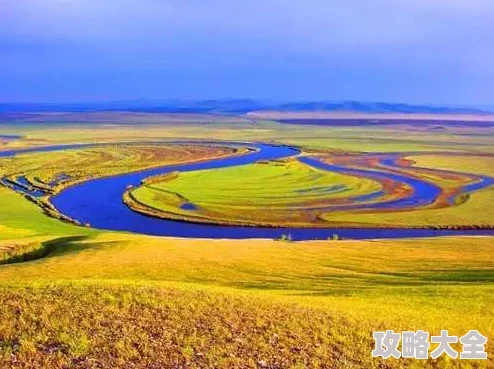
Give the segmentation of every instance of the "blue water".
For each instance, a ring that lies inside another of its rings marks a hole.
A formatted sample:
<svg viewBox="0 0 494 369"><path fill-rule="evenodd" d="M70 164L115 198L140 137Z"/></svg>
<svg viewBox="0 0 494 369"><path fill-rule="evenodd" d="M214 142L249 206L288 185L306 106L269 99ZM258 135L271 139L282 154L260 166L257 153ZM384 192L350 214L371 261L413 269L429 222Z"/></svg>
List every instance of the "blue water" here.
<svg viewBox="0 0 494 369"><path fill-rule="evenodd" d="M388 179L397 182L408 184L413 188L412 194L408 197L375 203L361 204L357 203L353 204L330 207L336 210L343 209L347 210L356 209L391 209L412 207L421 206L432 204L441 192L440 187L430 183L399 174L384 172L378 172L371 170L348 168L324 163L315 158L307 157L302 157L298 159L304 163L313 167L330 171L380 180Z"/></svg>
<svg viewBox="0 0 494 369"><path fill-rule="evenodd" d="M195 204L191 203L185 203L180 206L180 209L185 210L190 210L192 211L197 210L197 206Z"/></svg>
<svg viewBox="0 0 494 369"><path fill-rule="evenodd" d="M84 224L88 223L94 228L164 236L203 238L228 238L232 239L249 238L278 238L283 234L290 234L294 240L315 239L327 239L336 234L343 238L356 239L427 237L446 235L474 234L479 235L494 235L494 230L443 230L421 229L376 229L320 228L274 228L209 225L152 218L132 211L122 202L122 195L129 185L138 186L142 180L150 176L176 171L190 171L219 168L249 164L262 160L280 159L300 154L296 148L258 143L247 145L258 149L245 155L208 161L199 163L174 165L146 170L140 172L117 175L112 177L94 179L69 187L52 197L51 202L61 213ZM437 187L420 181L396 175L395 180L404 181L416 188L412 199L398 200L400 206L409 201L411 205L429 203L437 193ZM32 152L39 151L46 152L88 146L90 145L61 145L36 149L27 149L8 153L0 152L0 156L11 156L21 152ZM301 158L300 160L323 169L331 170L335 169L312 158ZM355 174L368 176L374 174L367 171L352 169ZM349 172L349 168L337 168ZM239 142L239 147L247 144Z"/></svg>
<svg viewBox="0 0 494 369"><path fill-rule="evenodd" d="M13 140L19 139L23 137L22 136L16 135L4 134L0 134L0 139Z"/></svg>
<svg viewBox="0 0 494 369"><path fill-rule="evenodd" d="M475 175L469 174L469 177L475 178L477 181L461 187L458 192L459 194L464 193L470 193L494 185L494 178L482 175ZM396 157L392 157L390 158L381 159L379 163L392 167L398 167L398 164L395 162L399 159ZM434 170L437 172L447 173L455 175L459 173L447 170ZM458 195L454 195L447 200L451 204L455 204L455 197ZM419 167L413 167L416 168L421 168Z"/></svg>
<svg viewBox="0 0 494 369"><path fill-rule="evenodd" d="M44 191L35 188L29 183L25 177L20 177L16 178L16 183L11 181L4 177L4 178L0 179L0 183L15 190L16 192L21 193L25 195L29 195L33 197L41 197L47 195Z"/></svg>
<svg viewBox="0 0 494 369"><path fill-rule="evenodd" d="M25 177L17 177L15 181L21 185L18 185L12 184L16 189L17 190L26 194L28 194L34 197L41 197L47 195L45 192L32 186L29 182Z"/></svg>
<svg viewBox="0 0 494 369"><path fill-rule="evenodd" d="M470 121L440 120L432 121L428 120L406 119L385 119L381 120L377 119L336 119L316 118L312 119L309 118L305 119L277 119L277 122L287 124L311 125L328 126L338 127L343 126L347 127L352 126L390 126L402 124L411 125L419 127L431 127L428 129L442 129L447 127L484 128L489 128L494 127L494 122L490 121Z"/></svg>
<svg viewBox="0 0 494 369"><path fill-rule="evenodd" d="M72 149L90 147L96 145L86 144L72 144L70 145L56 145L41 147L35 147L22 149L8 150L4 151L0 151L0 157L12 157L18 154L30 153L41 152L52 152L56 151Z"/></svg>
<svg viewBox="0 0 494 369"><path fill-rule="evenodd" d="M367 202L378 199L385 195L385 192L381 190L382 191L376 191L376 192L364 195L358 196L351 198L352 201L357 202Z"/></svg>

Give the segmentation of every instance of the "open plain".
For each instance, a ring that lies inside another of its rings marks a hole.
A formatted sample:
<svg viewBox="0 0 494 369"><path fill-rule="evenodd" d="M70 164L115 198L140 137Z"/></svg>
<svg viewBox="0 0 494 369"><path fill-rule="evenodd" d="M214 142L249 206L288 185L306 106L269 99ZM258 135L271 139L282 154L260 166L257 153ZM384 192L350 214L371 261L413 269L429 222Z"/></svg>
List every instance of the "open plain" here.
<svg viewBox="0 0 494 369"><path fill-rule="evenodd" d="M0 126L0 302L0 367L100 368L104 367L341 368L461 367L485 368L494 366L494 207L494 126L437 119L406 120L396 124L357 124L340 119L331 124L279 123L271 117L124 113L31 114L2 119ZM372 359L372 331L388 329L400 331L423 329L437 335L442 328L460 336L475 328L488 337L488 360L461 362L444 357L422 361ZM268 228L273 237L243 237L246 227L261 236ZM372 230L372 237L352 237L352 233ZM315 228L327 234L308 237ZM167 237L151 236L166 231ZM337 229L345 229L343 240ZM413 231L416 238L406 238Z"/></svg>

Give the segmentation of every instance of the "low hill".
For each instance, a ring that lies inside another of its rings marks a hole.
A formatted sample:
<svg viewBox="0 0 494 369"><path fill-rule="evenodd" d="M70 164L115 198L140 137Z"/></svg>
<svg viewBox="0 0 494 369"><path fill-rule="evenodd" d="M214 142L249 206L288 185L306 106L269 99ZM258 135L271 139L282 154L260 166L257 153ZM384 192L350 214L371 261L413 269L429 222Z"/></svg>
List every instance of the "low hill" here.
<svg viewBox="0 0 494 369"><path fill-rule="evenodd" d="M88 103L64 103L60 104L36 103L0 103L0 113L43 112L80 112L113 111L152 112L175 113L207 113L244 114L254 111L310 112L348 112L371 113L437 114L462 114L485 115L494 114L489 110L472 107L441 106L423 105L413 105L401 103L342 101L311 101L289 102L271 102L248 99L220 99L216 100L164 100L160 101L150 100L141 100L106 102Z"/></svg>

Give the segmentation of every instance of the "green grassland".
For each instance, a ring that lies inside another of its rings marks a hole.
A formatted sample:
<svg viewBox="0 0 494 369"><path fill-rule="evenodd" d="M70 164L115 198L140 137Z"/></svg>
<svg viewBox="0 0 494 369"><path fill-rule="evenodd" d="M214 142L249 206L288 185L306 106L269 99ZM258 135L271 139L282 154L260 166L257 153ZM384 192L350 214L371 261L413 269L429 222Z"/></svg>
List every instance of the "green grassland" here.
<svg viewBox="0 0 494 369"><path fill-rule="evenodd" d="M394 213L390 212L347 214L327 214L322 217L329 221L340 222L355 221L377 226L382 225L397 225L406 227L412 224L419 226L428 226L433 225L442 226L474 224L484 226L491 226L494 222L494 210L492 206L494 199L494 187L490 186L475 192L471 194L466 202L460 205L434 209L416 209L411 211ZM407 157L415 162L417 166L483 175L494 177L494 157L473 155L469 156L420 155ZM434 182L447 189L452 183L435 179Z"/></svg>
<svg viewBox="0 0 494 369"><path fill-rule="evenodd" d="M271 240L205 240L162 238L94 230L62 222L46 216L39 207L7 188L0 187L0 367L11 368L180 368L488 368L494 366L494 237L455 237L413 240L284 242ZM123 117L114 117L102 124L63 126L58 123L29 123L1 125L0 134L21 133L25 138L5 143L0 149L67 143L146 141L183 138L267 141L295 144L331 151L432 151L493 152L493 135L464 136L453 130L435 132L389 127L342 128L283 126L273 122L223 121L213 124L198 116L182 124L167 124L167 117L132 115L126 124L113 124ZM483 362L450 360L443 357L436 361L384 360L371 358L372 331L386 329L399 331L425 329L436 335L443 328L460 337L471 329L477 329L489 338L487 349L489 360ZM75 164L82 154L98 159L97 172L90 172L91 164L80 168L89 176L109 173L97 148L77 152L22 155L18 157L47 182L52 175L43 170L49 160L58 161L57 168L69 160ZM431 155L413 157L421 165L474 173L493 175L489 159ZM248 169L254 175L272 175L279 184L303 189L307 172L297 167L292 183L278 180L283 167L260 164ZM488 217L493 191L482 190L472 196L477 210L459 207L451 208L477 218ZM141 152L120 157L126 171L150 164ZM11 159L0 158L3 174L12 173L20 164L7 164ZM321 181L331 180L348 181L342 177L321 177ZM77 116L70 119L84 121L89 117Z"/></svg>
<svg viewBox="0 0 494 369"><path fill-rule="evenodd" d="M77 228L53 218L46 216L39 207L30 202L21 195L16 193L11 190L4 187L0 187L1 208L0 215L0 240L19 239L27 237L34 237L45 236L49 237L56 236L93 233L91 229Z"/></svg>
<svg viewBox="0 0 494 369"><path fill-rule="evenodd" d="M131 199L142 205L156 210L155 214L170 218L243 225L247 224L307 226L313 226L319 222L320 208L331 204L335 200L364 195L381 190L381 185L376 181L321 170L310 167L296 160L288 160L284 162L257 163L250 165L212 170L197 171L178 174L172 178L168 177L160 181L153 181L129 192ZM193 203L197 210L184 210L180 207L185 203Z"/></svg>
<svg viewBox="0 0 494 369"><path fill-rule="evenodd" d="M208 223L275 226L279 225L306 226L412 227L461 227L468 226L493 227L494 211L491 205L494 199L494 187L491 186L467 195L466 201L458 204L443 204L399 210L388 209L380 211L350 210L327 210L341 201L342 205L351 204L353 198L373 193L382 189L382 185L374 180L315 169L296 160L290 160L283 162L272 162L229 168L191 172L156 178L127 194L126 202L134 210L159 217ZM444 169L458 174L435 172L415 172L413 167L401 169L401 173L418 177L437 185L445 191L452 191L472 182L471 177L461 174L462 170L472 174L493 175L494 156L467 156L443 155L407 156L419 168ZM387 201L398 195L386 192L378 201ZM183 208L183 204L193 204L196 208Z"/></svg>
<svg viewBox="0 0 494 369"><path fill-rule="evenodd" d="M0 176L9 180L13 183L17 183L18 177L25 178L30 185L48 192L57 192L66 186L91 178L120 174L159 166L204 160L235 154L235 150L224 147L214 147L187 145L176 145L170 144L166 146L151 143L147 144L125 144L96 147L76 148L48 153L41 152L20 154L8 159L0 160Z"/></svg>

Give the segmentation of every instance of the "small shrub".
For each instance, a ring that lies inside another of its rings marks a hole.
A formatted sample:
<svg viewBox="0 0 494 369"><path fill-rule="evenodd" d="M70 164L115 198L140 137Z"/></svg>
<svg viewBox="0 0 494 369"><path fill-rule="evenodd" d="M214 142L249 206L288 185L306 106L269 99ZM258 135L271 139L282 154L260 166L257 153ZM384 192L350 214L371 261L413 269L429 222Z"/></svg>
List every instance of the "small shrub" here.
<svg viewBox="0 0 494 369"><path fill-rule="evenodd" d="M454 204L457 206L463 204L469 200L470 196L470 194L466 193L461 193L461 194L457 196L454 200Z"/></svg>
<svg viewBox="0 0 494 369"><path fill-rule="evenodd" d="M289 234L283 234L280 236L281 237L275 240L286 242L292 242L292 238L291 234L287 233Z"/></svg>

